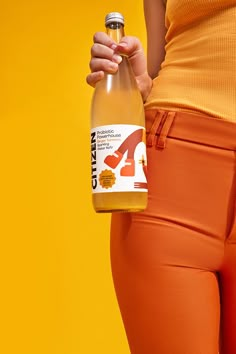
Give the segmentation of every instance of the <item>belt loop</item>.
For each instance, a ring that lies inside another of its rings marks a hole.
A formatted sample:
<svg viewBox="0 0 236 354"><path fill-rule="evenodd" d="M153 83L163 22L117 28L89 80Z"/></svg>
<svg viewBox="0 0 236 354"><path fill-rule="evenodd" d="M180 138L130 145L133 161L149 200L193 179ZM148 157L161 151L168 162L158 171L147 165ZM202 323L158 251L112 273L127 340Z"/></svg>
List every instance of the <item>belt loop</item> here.
<svg viewBox="0 0 236 354"><path fill-rule="evenodd" d="M146 144L148 147L152 147L154 143L154 140L156 135L161 122L163 117L164 113L163 111L157 111L156 115L155 116L154 121L152 125L149 133L147 137L147 141Z"/></svg>
<svg viewBox="0 0 236 354"><path fill-rule="evenodd" d="M176 113L177 112L168 112L166 116L163 118L165 119L163 123L159 138L158 138L156 146L158 147L156 148L164 149L166 145L166 139L168 135L170 129L175 117Z"/></svg>

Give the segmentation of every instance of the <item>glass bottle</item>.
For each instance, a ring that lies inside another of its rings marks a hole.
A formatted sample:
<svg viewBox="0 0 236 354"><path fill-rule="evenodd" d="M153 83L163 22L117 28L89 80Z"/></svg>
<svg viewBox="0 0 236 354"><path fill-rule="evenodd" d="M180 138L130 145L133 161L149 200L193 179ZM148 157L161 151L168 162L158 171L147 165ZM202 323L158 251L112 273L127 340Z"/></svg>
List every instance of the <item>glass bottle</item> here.
<svg viewBox="0 0 236 354"><path fill-rule="evenodd" d="M93 205L96 212L112 212L119 211L132 212L143 211L147 205L147 188L146 171L147 167L145 122L143 101L127 56L122 56L122 60L119 66L118 71L114 74L105 74L105 77L95 87L91 107L91 172L92 194ZM111 12L105 18L105 24L107 33L115 42L119 43L124 34L124 19L121 13L115 12Z"/></svg>

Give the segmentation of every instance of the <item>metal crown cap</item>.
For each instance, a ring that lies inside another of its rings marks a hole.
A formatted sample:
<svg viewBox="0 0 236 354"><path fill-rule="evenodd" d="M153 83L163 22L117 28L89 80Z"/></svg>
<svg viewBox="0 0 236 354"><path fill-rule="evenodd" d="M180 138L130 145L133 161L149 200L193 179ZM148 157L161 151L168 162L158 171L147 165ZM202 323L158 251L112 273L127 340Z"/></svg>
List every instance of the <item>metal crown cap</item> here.
<svg viewBox="0 0 236 354"><path fill-rule="evenodd" d="M108 14L107 14L105 18L105 24L106 26L112 22L117 22L122 24L123 26L124 24L124 17L121 13L117 12L112 12Z"/></svg>

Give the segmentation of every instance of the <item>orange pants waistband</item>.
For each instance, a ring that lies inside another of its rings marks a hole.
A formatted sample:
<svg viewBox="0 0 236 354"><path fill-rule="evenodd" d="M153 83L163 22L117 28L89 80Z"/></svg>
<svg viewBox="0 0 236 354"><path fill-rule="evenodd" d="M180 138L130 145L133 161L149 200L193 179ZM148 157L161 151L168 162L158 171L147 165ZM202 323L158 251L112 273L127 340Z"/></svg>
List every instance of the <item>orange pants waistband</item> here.
<svg viewBox="0 0 236 354"><path fill-rule="evenodd" d="M168 111L156 109L149 109L145 111L146 120L147 142L147 146L152 146L155 139L157 147L161 148L165 148L165 141L166 137L179 139L228 150L236 151L236 123L213 117L197 113Z"/></svg>

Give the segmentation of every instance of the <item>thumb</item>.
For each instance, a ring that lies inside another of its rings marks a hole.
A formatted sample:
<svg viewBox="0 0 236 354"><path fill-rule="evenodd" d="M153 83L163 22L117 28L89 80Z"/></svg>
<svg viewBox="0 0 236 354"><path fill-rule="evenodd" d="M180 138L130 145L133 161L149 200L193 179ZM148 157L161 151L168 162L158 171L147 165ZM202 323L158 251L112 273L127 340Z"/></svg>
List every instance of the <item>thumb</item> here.
<svg viewBox="0 0 236 354"><path fill-rule="evenodd" d="M128 56L132 56L135 52L139 51L142 47L140 40L136 37L132 36L126 36L121 39L121 40L117 45L115 51L120 54L124 54Z"/></svg>
<svg viewBox="0 0 236 354"><path fill-rule="evenodd" d="M131 36L126 36L121 39L120 43L118 43L116 48L115 51L117 54L123 55L121 54L128 56L128 58L132 67L135 76L139 76L143 74L147 71L147 67L146 58L142 45L140 41L137 37Z"/></svg>

